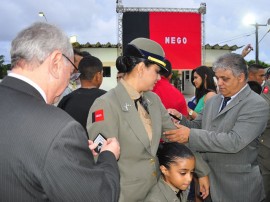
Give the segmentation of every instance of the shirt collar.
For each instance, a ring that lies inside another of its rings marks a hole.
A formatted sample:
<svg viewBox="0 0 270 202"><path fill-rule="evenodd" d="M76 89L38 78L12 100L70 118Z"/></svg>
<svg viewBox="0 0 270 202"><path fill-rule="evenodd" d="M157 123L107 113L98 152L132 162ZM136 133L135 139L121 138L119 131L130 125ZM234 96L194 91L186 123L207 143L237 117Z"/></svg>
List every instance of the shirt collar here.
<svg viewBox="0 0 270 202"><path fill-rule="evenodd" d="M179 189L166 182L162 176L162 180L175 192L176 195L179 191Z"/></svg>
<svg viewBox="0 0 270 202"><path fill-rule="evenodd" d="M227 102L227 104L233 100L237 95L247 87L247 83L243 88L234 95L232 96L231 97L230 101ZM222 95L223 100L224 98L224 96Z"/></svg>
<svg viewBox="0 0 270 202"><path fill-rule="evenodd" d="M34 82L28 78L24 76L23 76L12 72L8 74L8 76L16 78L21 80L27 83L36 89L42 96L46 103L47 103L46 96L45 92Z"/></svg>

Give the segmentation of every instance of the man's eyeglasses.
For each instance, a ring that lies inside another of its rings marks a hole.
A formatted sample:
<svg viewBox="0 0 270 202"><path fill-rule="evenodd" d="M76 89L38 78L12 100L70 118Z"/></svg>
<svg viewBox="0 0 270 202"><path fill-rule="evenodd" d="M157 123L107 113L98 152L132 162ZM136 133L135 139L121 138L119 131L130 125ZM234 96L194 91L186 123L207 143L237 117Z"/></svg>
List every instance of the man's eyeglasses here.
<svg viewBox="0 0 270 202"><path fill-rule="evenodd" d="M70 80L73 82L76 81L79 77L81 73L80 73L78 69L75 65L66 55L62 53L63 56L71 63L75 70L76 68L77 72L78 73L74 73L70 76Z"/></svg>

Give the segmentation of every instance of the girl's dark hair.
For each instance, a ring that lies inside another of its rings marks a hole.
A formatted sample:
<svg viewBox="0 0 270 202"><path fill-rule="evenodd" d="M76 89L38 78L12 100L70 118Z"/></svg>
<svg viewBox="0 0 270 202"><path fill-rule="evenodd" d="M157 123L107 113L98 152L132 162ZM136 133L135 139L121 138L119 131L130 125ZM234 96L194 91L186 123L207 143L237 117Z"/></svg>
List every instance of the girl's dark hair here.
<svg viewBox="0 0 270 202"><path fill-rule="evenodd" d="M157 152L157 156L159 160L160 165L162 165L166 167L168 169L170 168L170 164L174 162L178 158L186 159L195 158L194 155L190 149L183 144L176 142L163 142L165 143L160 143L159 148Z"/></svg>
<svg viewBox="0 0 270 202"><path fill-rule="evenodd" d="M196 102L198 103L201 98L209 92L213 92L217 93L215 83L213 78L215 75L214 71L210 68L205 66L201 66L192 71L192 77L191 75L192 81L193 86L194 84L193 80L194 78L194 73L196 72L202 79L201 87L200 85L198 89L197 87L195 91ZM206 86L205 88L205 84L206 82Z"/></svg>
<svg viewBox="0 0 270 202"><path fill-rule="evenodd" d="M143 62L147 67L151 65L152 64L156 64L148 60L141 58L139 58L131 56L119 56L116 61L116 67L118 71L124 73L128 73L132 71L132 70L138 63Z"/></svg>

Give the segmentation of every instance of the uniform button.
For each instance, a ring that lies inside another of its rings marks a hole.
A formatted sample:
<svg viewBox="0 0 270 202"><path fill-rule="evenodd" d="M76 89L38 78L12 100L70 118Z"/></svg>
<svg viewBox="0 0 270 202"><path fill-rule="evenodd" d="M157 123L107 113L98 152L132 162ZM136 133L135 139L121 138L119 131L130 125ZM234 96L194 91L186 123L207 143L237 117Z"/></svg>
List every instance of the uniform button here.
<svg viewBox="0 0 270 202"><path fill-rule="evenodd" d="M157 172L155 170L152 174L152 176L156 177L157 176Z"/></svg>
<svg viewBox="0 0 270 202"><path fill-rule="evenodd" d="M150 159L151 164L152 163L155 163L155 159Z"/></svg>
<svg viewBox="0 0 270 202"><path fill-rule="evenodd" d="M262 139L261 142L262 143L265 141Z"/></svg>

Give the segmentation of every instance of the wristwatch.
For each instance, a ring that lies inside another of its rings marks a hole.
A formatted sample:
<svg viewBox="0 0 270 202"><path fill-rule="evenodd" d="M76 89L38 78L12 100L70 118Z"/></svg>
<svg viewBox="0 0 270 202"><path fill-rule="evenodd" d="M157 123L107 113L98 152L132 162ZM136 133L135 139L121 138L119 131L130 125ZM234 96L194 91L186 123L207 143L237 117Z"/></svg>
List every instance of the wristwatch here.
<svg viewBox="0 0 270 202"><path fill-rule="evenodd" d="M192 110L189 111L189 116L193 116L192 115L194 111Z"/></svg>

